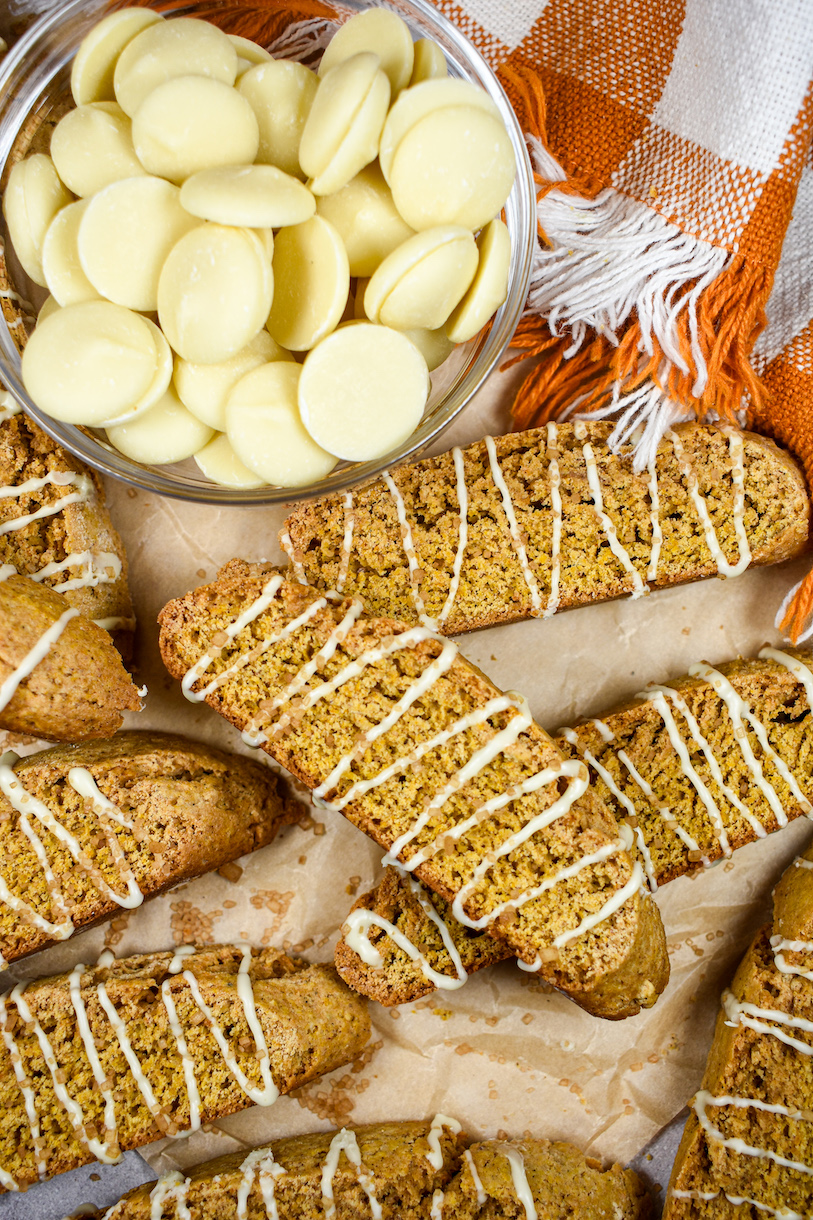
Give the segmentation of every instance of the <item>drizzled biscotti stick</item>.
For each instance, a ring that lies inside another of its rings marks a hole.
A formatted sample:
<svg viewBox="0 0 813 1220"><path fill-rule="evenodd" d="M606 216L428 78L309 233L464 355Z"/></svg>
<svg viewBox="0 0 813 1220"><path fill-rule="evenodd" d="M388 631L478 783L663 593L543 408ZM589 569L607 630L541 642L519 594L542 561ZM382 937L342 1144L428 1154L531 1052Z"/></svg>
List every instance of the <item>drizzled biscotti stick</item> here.
<svg viewBox="0 0 813 1220"><path fill-rule="evenodd" d="M124 1150L201 1125L254 1104L271 1105L276 1097L352 1060L370 1036L365 1003L338 979L333 968L292 959L276 949L253 950L245 946L217 946L200 950L192 948L77 966L72 973L18 985L0 1003L0 1189L13 1191L94 1160L115 1161Z"/></svg>
<svg viewBox="0 0 813 1220"><path fill-rule="evenodd" d="M236 1220L265 1217L281 1220L321 1220L332 1215L338 1220L467 1220L529 1217L588 1216L593 1220L648 1220L652 1213L651 1200L637 1174L618 1165L605 1169L572 1145L527 1137L517 1142L489 1141L473 1144L454 1119L438 1114L431 1123L395 1122L283 1139L248 1152L227 1156L199 1165L186 1176L176 1172L132 1191L105 1213L91 1213L98 1220L149 1220L171 1206L197 1220Z"/></svg>
<svg viewBox="0 0 813 1220"><path fill-rule="evenodd" d="M756 659L731 661L716 668L700 662L685 677L665 685L649 686L639 697L595 719L559 731L554 740L564 754L588 763L592 788L634 836L632 852L643 868L651 889L705 866L813 811L813 653L765 647ZM390 868L376 888L355 903L336 951L337 968L349 984L385 1004L407 1003L439 987L455 987L467 974L500 960L487 936L468 941L449 910L410 879Z"/></svg>
<svg viewBox="0 0 813 1220"><path fill-rule="evenodd" d="M273 773L253 760L222 752L181 737L157 733L126 732L106 741L58 747L15 761L13 754L0 758L0 966L34 952L121 911L139 906L145 899L270 843L281 826L301 816L301 808Z"/></svg>
<svg viewBox="0 0 813 1220"><path fill-rule="evenodd" d="M532 719L521 696L500 693L454 646L426 629L364 616L359 600L336 602L292 581L271 566L233 560L214 582L168 604L162 612L160 646L165 663L190 697L206 701L315 791L314 795L368 833L452 905L455 916L473 929L489 928L544 977L594 1014L619 1019L655 1002L668 977L663 930L656 910L642 892L642 874L627 852L631 832L621 835L613 818L588 787L586 766L578 760L565 761Z"/></svg>
<svg viewBox="0 0 813 1220"><path fill-rule="evenodd" d="M760 930L725 993L702 1084L693 1101L670 1181L663 1220L737 1220L745 1216L788 1218L810 1216L813 1193L813 849L809 849L788 868L774 893L774 924Z"/></svg>
<svg viewBox="0 0 813 1220"><path fill-rule="evenodd" d="M121 539L113 527L99 478L24 416L9 394L0 388L0 562L62 593L71 605L109 631L126 661L131 655L135 623L127 579L127 562Z"/></svg>
<svg viewBox="0 0 813 1220"><path fill-rule="evenodd" d="M718 575L733 576L750 566L780 562L802 551L808 535L809 504L802 475L790 457L765 438L735 430L690 423L667 433L650 468L635 474L631 450L613 455L606 445L613 424L561 424L483 441L397 469L360 490L299 505L286 522L280 539L303 582L361 597L369 614L425 623L446 635L531 617L548 617L560 610Z"/></svg>
<svg viewBox="0 0 813 1220"><path fill-rule="evenodd" d="M112 736L122 725L122 711L140 709L141 699L108 633L70 605L63 595L0 565L0 728L52 741L76 742Z"/></svg>

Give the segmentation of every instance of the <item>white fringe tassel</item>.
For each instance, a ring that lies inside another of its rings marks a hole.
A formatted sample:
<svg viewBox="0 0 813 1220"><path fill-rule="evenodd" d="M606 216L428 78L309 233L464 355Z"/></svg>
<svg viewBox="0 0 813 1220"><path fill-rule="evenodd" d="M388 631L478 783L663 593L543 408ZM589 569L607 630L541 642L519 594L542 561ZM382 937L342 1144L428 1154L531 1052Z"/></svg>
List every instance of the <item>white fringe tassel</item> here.
<svg viewBox="0 0 813 1220"><path fill-rule="evenodd" d="M651 358L656 340L665 358L660 377L665 385L671 365L687 375L690 370L678 344L678 319L687 318L695 376L691 393L698 398L706 388L709 375L698 337L697 308L701 293L723 271L733 254L684 233L645 205L609 187L590 200L554 189L537 201L537 216L550 245L539 245L535 259L527 310L546 319L552 335L568 332L573 339L564 354L570 359L594 331L617 345L620 331L634 310L640 326L640 350ZM651 380L625 395L622 383L616 383L607 407L584 414L585 420L619 416L609 442L614 450L633 439L636 469L645 469L666 429L686 415L686 410ZM528 135L528 141L537 173L548 181L563 181L567 175L537 137ZM565 414L576 415L583 398L572 404Z"/></svg>
<svg viewBox="0 0 813 1220"><path fill-rule="evenodd" d="M269 49L275 57L293 59L301 62L323 52L333 35L339 27L339 23L321 18L312 18L291 24Z"/></svg>

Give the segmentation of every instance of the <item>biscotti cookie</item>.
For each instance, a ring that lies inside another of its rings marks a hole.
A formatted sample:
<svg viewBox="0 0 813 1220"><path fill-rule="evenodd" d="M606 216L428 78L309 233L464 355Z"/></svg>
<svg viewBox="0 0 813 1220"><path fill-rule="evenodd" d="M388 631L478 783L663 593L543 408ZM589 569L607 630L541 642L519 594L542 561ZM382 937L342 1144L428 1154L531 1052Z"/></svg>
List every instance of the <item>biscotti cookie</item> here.
<svg viewBox="0 0 813 1220"><path fill-rule="evenodd" d="M634 834L632 853L642 866L652 889L709 864L813 810L813 655L809 651L764 648L758 658L728 662L716 668L699 662L687 676L664 685L648 687L639 697L597 718L558 732L554 740L561 752L589 764L591 785L622 825L626 824ZM390 870L379 885L355 904L336 950L337 968L349 984L387 1005L412 1001L438 987L456 986L461 976L487 966L496 959L487 937L466 942L466 960L460 963L451 950L464 933L446 908L424 891L416 895L413 881ZM395 940L386 925L396 928Z"/></svg>
<svg viewBox="0 0 813 1220"><path fill-rule="evenodd" d="M245 946L216 946L198 950L193 948L77 966L72 973L19 985L0 1001L0 1187L13 1191L96 1159L111 1163L125 1150L205 1124L253 1104L270 1105L278 1097L352 1060L366 1044L370 1029L364 1001L341 983L331 966L309 965L273 949L253 950Z"/></svg>
<svg viewBox="0 0 813 1220"><path fill-rule="evenodd" d="M0 564L6 564L62 593L71 605L109 631L126 661L131 657L135 623L127 580L127 563L122 542L111 522L99 478L26 418L4 391L0 390Z"/></svg>
<svg viewBox="0 0 813 1220"><path fill-rule="evenodd" d="M16 761L7 754L0 763L0 961L9 963L172 887L270 843L280 826L302 814L272 771L252 760L222 752L181 737L157 733L126 732L106 741L53 748Z"/></svg>
<svg viewBox="0 0 813 1220"><path fill-rule="evenodd" d="M140 709L140 697L108 633L69 604L64 596L30 579L0 568L0 728L52 741L73 742L111 736L122 726L122 711Z"/></svg>
<svg viewBox="0 0 813 1220"><path fill-rule="evenodd" d="M612 423L560 424L495 438L396 469L363 489L299 505L288 519L280 539L303 582L361 597L369 614L425 623L446 635L535 616L548 617L556 611L717 575L734 576L749 566L779 562L801 552L808 536L809 504L802 475L791 458L763 437L726 428L687 423L667 433L650 468L636 474L631 447L612 454L607 445Z"/></svg>
<svg viewBox="0 0 813 1220"><path fill-rule="evenodd" d="M431 1123L390 1123L284 1139L243 1154L222 1157L196 1167L186 1176L176 1173L132 1191L107 1212L90 1213L100 1220L150 1220L172 1204L192 1220L235 1220L275 1216L277 1220L443 1220L519 1220L582 1216L594 1220L646 1220L652 1214L650 1197L634 1172L615 1165L606 1170L572 1145L528 1138L516 1142L494 1141L472 1144L455 1120L439 1114Z"/></svg>
<svg viewBox="0 0 813 1220"><path fill-rule="evenodd" d="M669 975L663 933L658 913L642 892L642 874L625 849L631 839L590 791L584 763L563 760L519 696L501 694L453 645L424 628L364 616L359 600L338 603L288 579L270 565L233 560L215 582L169 604L162 610L160 645L165 664L191 698L206 701L316 792L315 796L368 833L453 906L455 916L474 930L488 927L545 978L594 1014L619 1019L655 1002Z"/></svg>
<svg viewBox="0 0 813 1220"><path fill-rule="evenodd" d="M694 1097L669 1184L664 1220L740 1220L744 1217L808 1217L813 1203L813 849L809 849L786 872L775 893L774 924L758 933L722 1000L722 1006L701 1088Z"/></svg>

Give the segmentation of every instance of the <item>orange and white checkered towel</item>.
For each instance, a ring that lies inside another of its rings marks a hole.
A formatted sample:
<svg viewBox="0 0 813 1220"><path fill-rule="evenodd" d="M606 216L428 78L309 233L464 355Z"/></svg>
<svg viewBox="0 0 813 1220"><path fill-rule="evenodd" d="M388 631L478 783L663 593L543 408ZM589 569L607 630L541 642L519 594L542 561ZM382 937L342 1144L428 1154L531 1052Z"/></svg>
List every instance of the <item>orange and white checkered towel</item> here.
<svg viewBox="0 0 813 1220"><path fill-rule="evenodd" d="M803 463L813 490L813 170L804 170L813 134L813 2L807 0L461 0L437 0L438 7L470 37L497 71L525 127L537 173L540 245L526 314L513 343L535 360L512 407L515 426L525 428L575 411L616 418L615 443L635 439L642 466L667 427L681 418L728 419L751 425L789 446ZM782 613L796 638L813 616L813 575Z"/></svg>

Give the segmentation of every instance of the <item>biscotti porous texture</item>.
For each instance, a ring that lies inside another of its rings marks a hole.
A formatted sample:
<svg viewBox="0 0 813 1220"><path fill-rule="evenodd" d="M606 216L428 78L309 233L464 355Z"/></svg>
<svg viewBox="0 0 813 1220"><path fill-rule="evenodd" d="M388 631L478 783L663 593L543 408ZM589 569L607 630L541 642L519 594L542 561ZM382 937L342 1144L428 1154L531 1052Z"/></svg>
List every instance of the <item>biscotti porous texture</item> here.
<svg viewBox="0 0 813 1220"><path fill-rule="evenodd" d="M305 580L314 586L360 596L370 614L393 617L407 623L429 620L446 635L557 611L730 572L734 568L779 562L801 552L808 536L809 506L803 478L791 458L767 440L754 434L695 424L680 425L660 443L654 468L635 474L631 447L612 454L607 445L612 423L561 424L495 438L399 468L363 489L300 505L288 519L280 539Z"/></svg>
<svg viewBox="0 0 813 1220"><path fill-rule="evenodd" d="M7 492L0 500L0 564L11 564L21 574L33 576L62 593L82 614L108 628L126 661L130 658L135 623L127 580L127 562L122 542L111 522L99 478L20 413L0 420L0 484Z"/></svg>
<svg viewBox="0 0 813 1220"><path fill-rule="evenodd" d="M515 1143L491 1141L473 1144L456 1121L439 1114L431 1123L397 1122L284 1139L243 1154L220 1158L194 1168L186 1178L178 1173L132 1191L104 1215L106 1220L148 1220L175 1216L172 1206L184 1205L193 1220L264 1220L272 1214L283 1220L389 1220L527 1220L533 1213L541 1220L580 1216L594 1220L650 1220L652 1203L637 1175L616 1165L606 1170L571 1145L527 1138ZM242 1189L242 1211L236 1203Z"/></svg>
<svg viewBox="0 0 813 1220"><path fill-rule="evenodd" d="M344 985L330 966L305 964L274 949L218 946L129 958L18 986L4 998L0 1019L0 1185L14 1190L95 1159L115 1159L119 1152L241 1110L256 1100L262 1105L355 1058L370 1035L365 1003Z"/></svg>
<svg viewBox="0 0 813 1220"><path fill-rule="evenodd" d="M137 691L108 632L71 607L65 597L25 576L13 575L0 582L0 728L46 740L72 743L111 736L121 727L123 710L138 710L142 705Z"/></svg>
<svg viewBox="0 0 813 1220"><path fill-rule="evenodd" d="M380 844L396 852L473 927L489 927L547 979L596 1014L620 1018L654 1002L669 976L663 932L656 910L641 893L640 880L613 819L588 789L582 764L564 762L517 696L504 696L450 644L422 628L410 630L391 620L365 618L359 602L337 603L291 581L273 567L234 560L219 575L217 581L167 605L161 613L161 650L166 666L192 696L206 701Z"/></svg>
<svg viewBox="0 0 813 1220"><path fill-rule="evenodd" d="M776 889L774 924L759 932L725 994L701 1088L694 1098L669 1185L664 1220L732 1220L746 1216L809 1216L813 1194L813 849L793 863Z"/></svg>
<svg viewBox="0 0 813 1220"><path fill-rule="evenodd" d="M700 662L694 675L646 689L640 697L571 729L561 729L553 740L565 755L582 759L589 765L592 788L634 836L631 853L639 860L652 889L704 867L813 809L813 654L802 650L765 648L757 658L720 664L716 669ZM354 905L348 930L366 938L382 960L378 965L365 962L344 934L336 948L336 962L342 976L357 989L384 1004L409 1003L460 974L447 941L465 949L463 968L467 974L492 964L496 957L489 937L463 939L464 930L435 895L431 900L447 931L446 939L425 908L429 894L416 895L408 879L389 869L380 883ZM396 944L377 921L384 917L410 944ZM442 978L427 977L429 968Z"/></svg>
<svg viewBox="0 0 813 1220"><path fill-rule="evenodd" d="M0 763L0 950L6 963L23 957L164 890L220 866L271 841L281 826L301 816L301 808L268 766L176 736L157 733L126 732L106 741L54 748L17 761L12 768L7 759Z"/></svg>

